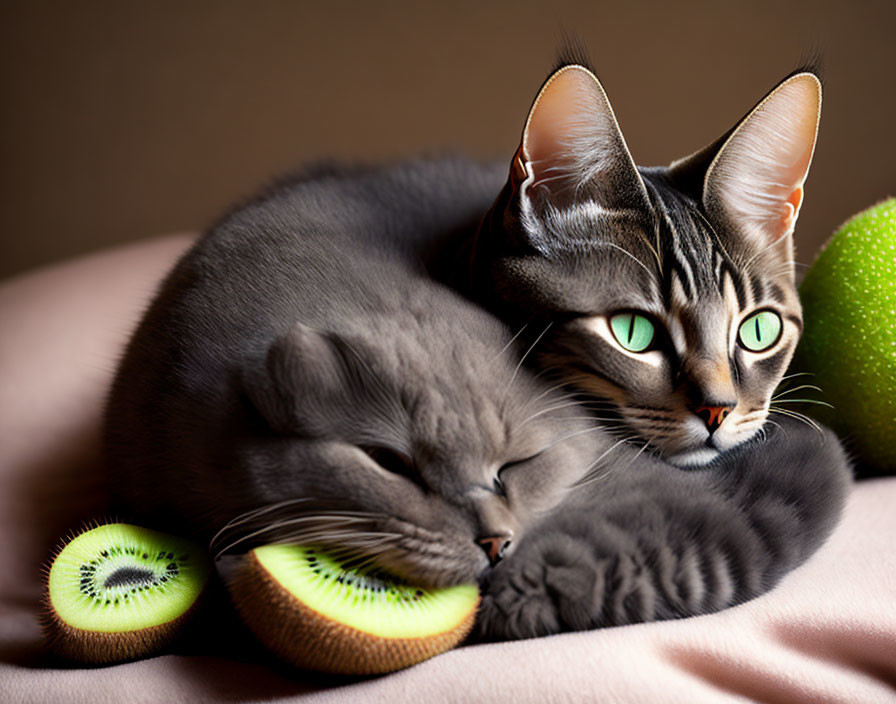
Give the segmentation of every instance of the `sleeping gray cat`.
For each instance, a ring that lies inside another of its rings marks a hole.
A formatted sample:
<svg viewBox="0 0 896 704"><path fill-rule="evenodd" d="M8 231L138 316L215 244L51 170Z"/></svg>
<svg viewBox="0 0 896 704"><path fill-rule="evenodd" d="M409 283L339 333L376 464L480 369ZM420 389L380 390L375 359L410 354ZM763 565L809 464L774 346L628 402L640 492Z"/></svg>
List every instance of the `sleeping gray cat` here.
<svg viewBox="0 0 896 704"><path fill-rule="evenodd" d="M328 543L374 555L382 566L408 580L435 586L471 581L525 534L527 525L566 496L567 489L615 440L598 432L574 405L522 368L510 334L499 321L428 277L414 251L421 234L458 227L485 204L474 197L482 182L459 179L435 197L417 176L426 169L412 167L379 174L360 171L348 177L327 176L322 170L289 181L228 216L175 267L131 341L113 387L107 411L108 457L124 513L138 521L208 539L233 519L265 506L271 508L255 521L244 520L218 539L222 549L287 539Z"/></svg>
<svg viewBox="0 0 896 704"><path fill-rule="evenodd" d="M286 180L221 221L172 271L129 344L107 408L107 455L124 517L206 539L229 524L215 547L240 550L261 542L292 539L348 546L405 578L433 586L481 579L484 591L479 636L486 638L517 638L594 626L703 613L738 603L767 589L809 554L831 530L843 502L849 472L837 442L794 422L771 428L763 440L742 445L701 471L683 471L616 438L561 392L520 366L521 350L502 323L428 277L424 266L438 246L474 226L500 176L495 170L459 160L439 160L378 169L322 170Z"/></svg>

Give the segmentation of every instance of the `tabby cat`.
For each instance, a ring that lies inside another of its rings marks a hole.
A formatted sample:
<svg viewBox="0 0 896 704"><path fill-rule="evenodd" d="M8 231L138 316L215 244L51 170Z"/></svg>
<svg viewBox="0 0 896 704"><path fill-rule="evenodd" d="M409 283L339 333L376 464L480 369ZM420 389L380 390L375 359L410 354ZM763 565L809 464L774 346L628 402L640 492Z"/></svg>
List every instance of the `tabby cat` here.
<svg viewBox="0 0 896 704"><path fill-rule="evenodd" d="M656 274L638 247L639 231L618 229L616 241L606 240L612 228L653 216L654 204L580 200L580 194L621 193L674 200L659 171L637 177L632 188L599 189L600 169L555 159L550 174L572 178L573 167L591 176L586 184L539 191L536 167L546 157L534 147L546 95L575 75L576 105L603 93L586 70L570 67L551 80L533 111L514 174L487 219L482 220L503 182L502 169L458 159L425 160L379 168L322 167L286 178L218 222L169 275L127 348L107 408L107 454L122 515L211 540L217 554L275 540L325 543L357 553L408 579L430 586L480 580L484 595L478 633L481 638L520 638L574 629L707 613L758 595L810 554L830 531L844 502L848 465L834 437L785 418L747 442L744 430L708 465L708 448L658 440L672 426L678 396L714 408L732 404L736 391L751 405L766 383L774 386L794 338L799 304L782 314L780 345L733 370L727 386L705 370L721 344L710 334L719 319L718 300L737 325L765 303L731 250L722 260L692 261L685 254L711 238L701 229L683 244L656 242ZM553 323L544 334L533 325L510 328L434 279L482 222L474 252L476 293L496 292L490 302L514 321L532 317ZM529 350L594 392L622 418L608 421L522 364ZM584 155L594 157L590 132L567 120ZM682 194L665 215L673 223L696 208ZM649 408L655 424L620 426ZM677 463L703 461L699 470L682 470ZM698 302L708 311L706 321L696 319ZM737 423L736 409L720 425ZM777 296L771 281L760 290ZM669 239L672 229L651 233Z"/></svg>
<svg viewBox="0 0 896 704"><path fill-rule="evenodd" d="M666 167L635 167L601 83L585 64L562 64L545 82L530 111L504 187L467 248L471 255L467 292L514 325L525 324L542 367L580 390L612 432L676 466L698 468L725 482L757 511L748 522L765 513L769 500L779 508L822 496L812 484L831 472L845 478L848 465L835 437L791 409L786 395L772 402L795 348L803 322L794 280L793 234L816 141L821 105L821 84L813 69L798 70L783 80L726 134L709 146ZM629 467L630 484L619 494L605 481L598 498L586 492L574 498L590 521L554 519L492 573L480 624L484 631L515 635L620 623L700 612L697 603L707 598L715 609L730 596L732 563L740 563L745 550L777 562L800 531L771 528L733 529L704 494L681 496L664 488L648 499L634 486L638 470ZM651 525L659 507L690 525L700 544L677 544L675 535L630 529L638 521ZM737 573L740 579L762 579L755 563ZM737 537L737 547L714 542L719 535ZM765 542L748 547L739 541L745 534Z"/></svg>
<svg viewBox="0 0 896 704"><path fill-rule="evenodd" d="M602 86L588 68L575 64L562 66L544 84L530 112L507 182L482 224L473 244L473 295L515 325L527 322L530 334L546 331L538 346L542 365L563 372L564 377L600 400L629 432L676 465L703 465L761 432L768 419L771 397L791 360L803 322L794 280L793 234L816 141L821 102L821 83L812 70L799 70L784 80L726 134L706 148L667 167L635 167Z"/></svg>

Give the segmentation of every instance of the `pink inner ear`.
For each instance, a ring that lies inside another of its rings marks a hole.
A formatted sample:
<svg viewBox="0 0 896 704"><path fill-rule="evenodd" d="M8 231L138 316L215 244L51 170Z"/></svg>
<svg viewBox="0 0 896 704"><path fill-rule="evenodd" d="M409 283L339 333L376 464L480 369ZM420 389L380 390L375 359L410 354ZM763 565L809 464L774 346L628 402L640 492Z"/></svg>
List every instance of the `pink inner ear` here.
<svg viewBox="0 0 896 704"><path fill-rule="evenodd" d="M799 186L792 192L787 202L791 204L795 212L798 213L803 199L804 194L804 190L802 186Z"/></svg>
<svg viewBox="0 0 896 704"><path fill-rule="evenodd" d="M804 190L802 186L798 186L790 195L787 199L785 205L785 212L783 218L783 223L785 227L791 226L797 218L804 194Z"/></svg>
<svg viewBox="0 0 896 704"><path fill-rule="evenodd" d="M754 243L761 248L763 241L776 241L791 230L798 215L803 198L803 186L812 158L816 139L821 98L820 82L813 74L798 74L782 83L746 117L722 148L707 172L704 188L704 204L711 210L721 211L732 222L738 224L749 239L758 240Z"/></svg>
<svg viewBox="0 0 896 704"><path fill-rule="evenodd" d="M589 113L598 109L592 95L595 89L594 80L581 69L572 67L555 75L544 88L532 110L524 136L524 151L529 160L536 162L561 158L570 150L570 138L572 134L581 133L588 124Z"/></svg>

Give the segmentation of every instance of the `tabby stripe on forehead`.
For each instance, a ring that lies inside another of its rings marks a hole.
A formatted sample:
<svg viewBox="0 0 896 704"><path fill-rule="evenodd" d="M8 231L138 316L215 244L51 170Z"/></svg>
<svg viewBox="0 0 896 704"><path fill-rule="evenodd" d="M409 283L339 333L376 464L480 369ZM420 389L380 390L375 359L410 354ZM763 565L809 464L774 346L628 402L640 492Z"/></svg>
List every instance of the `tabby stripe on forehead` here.
<svg viewBox="0 0 896 704"><path fill-rule="evenodd" d="M751 288L752 300L753 304L754 304L764 299L766 290L761 278L755 273L751 272L749 275L749 280Z"/></svg>
<svg viewBox="0 0 896 704"><path fill-rule="evenodd" d="M786 303L786 297L784 289L778 284L774 282L769 282L770 296L777 302L782 305Z"/></svg>
<svg viewBox="0 0 896 704"><path fill-rule="evenodd" d="M722 266L724 262L724 258L721 253L717 248L713 248L713 267L715 280L721 291L722 289L722 283L721 274Z"/></svg>
<svg viewBox="0 0 896 704"><path fill-rule="evenodd" d="M691 301L697 300L699 296L687 262L673 256L664 256L663 261L662 283L663 287L662 293L664 304L667 309L671 309L673 284L676 278L679 282L683 293Z"/></svg>
<svg viewBox="0 0 896 704"><path fill-rule="evenodd" d="M745 310L747 306L747 301L744 283L743 279L740 273L725 260L722 265L720 272L720 277L718 283L719 289L724 292L724 276L727 274L731 279L734 286L737 297L738 305L740 310Z"/></svg>
<svg viewBox="0 0 896 704"><path fill-rule="evenodd" d="M689 257L690 253L679 246L680 238L670 216L669 211L664 202L660 201L660 206L663 213L663 220L669 235L665 240L670 244L669 251L676 261L678 267L673 266L673 271L678 272L683 288L686 288L688 297L696 300L698 293L692 273L698 268L697 263Z"/></svg>

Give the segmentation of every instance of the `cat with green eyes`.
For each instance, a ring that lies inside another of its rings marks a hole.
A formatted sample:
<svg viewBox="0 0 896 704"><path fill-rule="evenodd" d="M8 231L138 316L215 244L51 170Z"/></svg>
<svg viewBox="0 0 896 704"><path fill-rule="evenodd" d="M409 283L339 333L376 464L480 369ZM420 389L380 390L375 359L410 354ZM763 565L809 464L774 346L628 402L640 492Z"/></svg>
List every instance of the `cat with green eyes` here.
<svg viewBox="0 0 896 704"><path fill-rule="evenodd" d="M749 597L728 591L730 585L750 583L764 590L800 561L790 550L814 531L785 510L773 521L770 517L793 500L803 505L803 518L831 502L829 478L848 476L848 464L834 434L806 423L790 410L772 407L772 396L784 376L803 326L795 282L793 235L820 124L821 84L813 69L799 70L784 79L727 133L705 148L666 167L637 167L630 155L604 90L591 69L571 62L552 72L533 102L506 183L465 248L468 294L523 331L536 366L578 392L578 397L621 443L641 448L645 455L632 462L608 457L602 477L574 500L568 514L546 520L542 530L492 571L482 610L481 631L502 636L682 616L714 609ZM645 456L664 463L669 484L677 473L730 483L752 525L733 526L740 519L721 516L711 490L696 499L661 484L645 489L650 463ZM626 491L611 486L619 471L630 475Z"/></svg>
<svg viewBox="0 0 896 704"><path fill-rule="evenodd" d="M803 322L794 282L793 233L816 140L821 104L821 85L813 71L798 71L784 80L727 133L711 145L667 167L635 167L600 82L582 65L565 65L551 75L533 105L505 187L484 220L472 246L473 296L534 337L544 332L534 352L542 364L598 400L646 448L679 466L700 466L758 435L767 424L772 393L781 381L794 350Z"/></svg>

